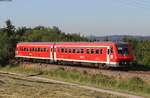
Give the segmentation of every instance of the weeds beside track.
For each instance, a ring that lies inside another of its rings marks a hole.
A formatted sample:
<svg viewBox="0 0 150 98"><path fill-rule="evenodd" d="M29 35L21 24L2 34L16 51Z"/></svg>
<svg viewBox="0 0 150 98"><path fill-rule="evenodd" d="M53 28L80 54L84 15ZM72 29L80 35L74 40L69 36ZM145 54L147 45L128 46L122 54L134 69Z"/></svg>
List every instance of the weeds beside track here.
<svg viewBox="0 0 150 98"><path fill-rule="evenodd" d="M1 70L4 70L9 71L22 73L29 74L37 75L53 79L58 80L68 81L70 82L87 85L99 88L114 90L118 91L125 92L129 93L143 96L148 97L150 96L150 84L149 84L141 79L142 78L137 77L127 78L121 78L111 77L106 75L100 74L89 74L88 72L84 71L79 71L74 69L72 70L68 69L70 70L61 67L61 68L52 69L50 70L38 67L39 68L35 67L9 67L5 68L1 68Z"/></svg>

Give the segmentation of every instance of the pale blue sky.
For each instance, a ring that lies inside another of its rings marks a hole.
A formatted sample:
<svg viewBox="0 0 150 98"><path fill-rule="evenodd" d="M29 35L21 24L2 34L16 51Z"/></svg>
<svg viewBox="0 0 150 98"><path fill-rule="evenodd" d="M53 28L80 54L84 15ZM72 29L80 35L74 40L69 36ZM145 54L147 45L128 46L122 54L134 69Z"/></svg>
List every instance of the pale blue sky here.
<svg viewBox="0 0 150 98"><path fill-rule="evenodd" d="M43 25L49 27L54 26L58 26L61 30L65 32L76 33L80 33L83 35L95 35L99 36L108 35L115 35L113 34L122 35L141 35L145 36L150 35L150 1L148 0L14 0L11 2L0 2L0 27L4 27L4 23L7 19L11 19L14 25L18 27L19 26L23 26L32 27L40 25Z"/></svg>

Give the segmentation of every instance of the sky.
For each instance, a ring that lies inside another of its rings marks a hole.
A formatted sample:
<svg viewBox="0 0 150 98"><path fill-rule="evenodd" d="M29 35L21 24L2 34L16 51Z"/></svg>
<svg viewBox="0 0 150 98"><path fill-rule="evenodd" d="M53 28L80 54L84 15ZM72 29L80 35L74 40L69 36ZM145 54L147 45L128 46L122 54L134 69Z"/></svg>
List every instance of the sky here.
<svg viewBox="0 0 150 98"><path fill-rule="evenodd" d="M148 0L12 0L12 2L0 2L0 27L4 27L5 25L5 20L10 19L15 26L18 27L26 26L27 27L34 27L40 25L48 27L57 26L61 29L61 31L69 33L79 33L86 36L93 35L98 36L119 35L135 35L150 36L150 1Z"/></svg>

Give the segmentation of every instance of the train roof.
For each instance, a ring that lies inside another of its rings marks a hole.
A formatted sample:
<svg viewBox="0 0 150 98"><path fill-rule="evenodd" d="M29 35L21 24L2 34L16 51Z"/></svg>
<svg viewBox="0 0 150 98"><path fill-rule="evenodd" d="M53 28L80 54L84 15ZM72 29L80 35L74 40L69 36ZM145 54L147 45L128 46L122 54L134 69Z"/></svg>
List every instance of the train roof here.
<svg viewBox="0 0 150 98"><path fill-rule="evenodd" d="M100 44L105 45L103 44L107 45L105 44L109 45L118 44L116 45L121 44L128 44L125 42L110 42L106 41L108 42L104 41L102 42L19 42L18 45L54 45L52 44L59 45L74 45L72 44L79 45L90 45L94 44L95 46L95 44L99 45Z"/></svg>

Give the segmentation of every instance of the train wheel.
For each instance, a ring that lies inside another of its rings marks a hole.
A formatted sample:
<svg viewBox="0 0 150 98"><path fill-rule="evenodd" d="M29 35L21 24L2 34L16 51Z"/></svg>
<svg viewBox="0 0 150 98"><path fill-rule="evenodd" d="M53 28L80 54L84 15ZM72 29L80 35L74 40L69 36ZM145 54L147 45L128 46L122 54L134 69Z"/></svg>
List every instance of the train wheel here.
<svg viewBox="0 0 150 98"><path fill-rule="evenodd" d="M61 65L62 63L62 62L58 60L57 59L56 64Z"/></svg>
<svg viewBox="0 0 150 98"><path fill-rule="evenodd" d="M104 63L103 64L99 64L98 67L100 69L105 69L109 67Z"/></svg>

